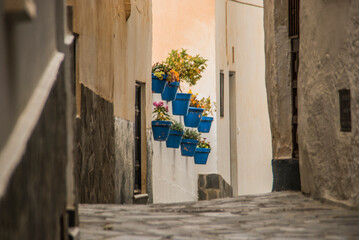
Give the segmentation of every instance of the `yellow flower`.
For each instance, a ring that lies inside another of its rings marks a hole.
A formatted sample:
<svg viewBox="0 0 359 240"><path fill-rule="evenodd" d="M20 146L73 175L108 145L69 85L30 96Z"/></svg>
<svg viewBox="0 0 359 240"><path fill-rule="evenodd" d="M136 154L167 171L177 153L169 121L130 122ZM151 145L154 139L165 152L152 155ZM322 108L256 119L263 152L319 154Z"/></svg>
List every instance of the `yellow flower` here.
<svg viewBox="0 0 359 240"><path fill-rule="evenodd" d="M188 93L192 94L192 91L190 89Z"/></svg>

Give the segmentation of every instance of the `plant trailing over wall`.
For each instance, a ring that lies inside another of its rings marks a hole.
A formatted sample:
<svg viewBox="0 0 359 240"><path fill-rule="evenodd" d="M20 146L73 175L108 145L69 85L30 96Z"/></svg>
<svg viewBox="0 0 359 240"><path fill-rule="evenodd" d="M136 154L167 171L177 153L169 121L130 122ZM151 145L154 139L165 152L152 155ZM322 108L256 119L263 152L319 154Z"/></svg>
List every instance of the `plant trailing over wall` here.
<svg viewBox="0 0 359 240"><path fill-rule="evenodd" d="M178 72L174 71L176 70L171 69L169 72L169 74L167 78L167 80L170 84L172 82L176 82L180 81Z"/></svg>
<svg viewBox="0 0 359 240"><path fill-rule="evenodd" d="M152 66L152 72L158 79L163 80L164 76L166 75L168 76L170 72L170 68L164 63L165 62L159 63L158 62Z"/></svg>
<svg viewBox="0 0 359 240"><path fill-rule="evenodd" d="M174 130L182 132L184 131L184 127L183 124L174 120L172 120L172 123L171 130Z"/></svg>
<svg viewBox="0 0 359 240"><path fill-rule="evenodd" d="M186 128L183 135L183 139L188 139L199 140L201 134L198 131L194 129Z"/></svg>
<svg viewBox="0 0 359 240"><path fill-rule="evenodd" d="M199 141L198 145L197 146L198 148L202 148L211 149L210 143L207 141L206 142L206 138L201 138Z"/></svg>
<svg viewBox="0 0 359 240"><path fill-rule="evenodd" d="M153 112L154 116L154 120L157 121L170 121L171 119L169 114L168 113L168 106L164 106L164 104L161 100L161 102L153 102L153 104L155 107Z"/></svg>
<svg viewBox="0 0 359 240"><path fill-rule="evenodd" d="M180 50L182 51L176 50L172 50L166 60L166 64L172 69L178 72L180 79L186 82L191 86L196 84L198 80L202 78L202 72L206 69L207 65L206 63L208 60L203 58L199 55L194 56L190 56L185 49Z"/></svg>

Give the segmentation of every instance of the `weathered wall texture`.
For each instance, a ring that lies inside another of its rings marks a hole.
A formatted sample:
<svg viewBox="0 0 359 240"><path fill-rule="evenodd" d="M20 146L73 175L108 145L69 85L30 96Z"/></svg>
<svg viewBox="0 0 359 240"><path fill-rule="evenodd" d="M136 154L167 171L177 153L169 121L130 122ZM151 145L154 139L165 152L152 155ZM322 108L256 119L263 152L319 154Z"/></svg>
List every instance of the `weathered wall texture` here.
<svg viewBox="0 0 359 240"><path fill-rule="evenodd" d="M199 54L203 57L209 60L207 68L203 73L203 77L195 86L191 88L193 92L198 92L200 96L211 96L212 101L216 101L215 55L215 7L214 0L175 0L171 1L163 0L152 0L153 16L153 43L152 48L153 52L152 63L163 61L167 58L169 52L173 49L188 49L189 54L195 55ZM181 157L180 149L176 150L170 148L166 148L166 142L153 142L153 166L154 202L166 202L193 201L197 200L197 181L199 173L210 173L217 172L217 160L216 121L212 125L211 132L203 135L213 146L212 150L206 165L196 166L192 158ZM153 101L161 101L161 94L153 94ZM185 93L189 88L183 83L180 84ZM175 120L183 122L183 117L173 116ZM171 114L172 112L172 104L169 102L169 108Z"/></svg>
<svg viewBox="0 0 359 240"><path fill-rule="evenodd" d="M228 197L232 197L233 195L232 188L220 175L216 174L199 174L198 179L198 200L209 200Z"/></svg>
<svg viewBox="0 0 359 240"><path fill-rule="evenodd" d="M115 203L115 187L116 183L115 172L115 145L114 130L113 105L97 95L87 88L82 86L81 113L81 118L77 118L77 143L76 166L76 179L77 185L76 189L79 201L82 203Z"/></svg>
<svg viewBox="0 0 359 240"><path fill-rule="evenodd" d="M114 0L109 1L93 0L89 1L79 0L74 2L74 32L78 33L78 80L84 86L80 95L82 111L79 122L79 129L78 150L81 157L77 167L80 192L80 202L102 202L132 203L134 186L134 132L135 110L135 82L141 82L143 91L142 98L143 119L142 132L144 137L142 147L146 145L146 129L150 128L152 104L151 93L151 65L152 41L151 32L152 26L151 5L149 0L144 1ZM131 3L131 15L126 17L125 4ZM153 156L145 153L145 147L142 154L149 162Z"/></svg>
<svg viewBox="0 0 359 240"><path fill-rule="evenodd" d="M65 217L66 209L66 136L65 103L65 90L63 76L64 75L60 74L55 85L53 86L43 111L29 140L26 146L26 150L19 163L12 175L5 194L0 200L0 239L14 240L21 239L27 240L34 239L60 239L60 217Z"/></svg>
<svg viewBox="0 0 359 240"><path fill-rule="evenodd" d="M115 117L115 149L116 165L115 173L116 177L115 186L116 190L115 195L115 201L118 203L133 203L134 175L134 124L130 121Z"/></svg>
<svg viewBox="0 0 359 240"><path fill-rule="evenodd" d="M1 110L0 152L0 239L61 239L61 236L67 236L67 217L66 213L68 188L72 182L67 173L72 171L67 168L68 158L72 153L68 148L69 139L73 136L69 131L73 126L73 114L65 108L72 103L71 79L70 73L73 69L73 64L70 60L70 56L64 56L63 52L69 53L71 50L72 38L68 38L65 45L64 40L64 1L46 0L39 0L35 2L37 14L35 18L27 17L19 19L14 14L5 15L3 8L4 0L0 4L0 45L1 53L0 68ZM19 11L20 15L26 16L26 11ZM72 199L71 208L77 200ZM6 68L6 72L1 71Z"/></svg>
<svg viewBox="0 0 359 240"><path fill-rule="evenodd" d="M359 102L359 1L329 1L319 0L317 1L301 1L300 12L300 54L298 90L299 104L299 142L302 191L311 194L315 197L319 197L337 201L342 201L347 204L359 206L359 113L357 109ZM340 132L339 89L351 89L351 118L352 128L351 132Z"/></svg>
<svg viewBox="0 0 359 240"><path fill-rule="evenodd" d="M265 56L266 60L265 67L266 84L268 100L268 105L272 137L273 159L285 159L292 158L292 107L290 57L290 40L288 37L288 0L264 0L264 18L265 40Z"/></svg>

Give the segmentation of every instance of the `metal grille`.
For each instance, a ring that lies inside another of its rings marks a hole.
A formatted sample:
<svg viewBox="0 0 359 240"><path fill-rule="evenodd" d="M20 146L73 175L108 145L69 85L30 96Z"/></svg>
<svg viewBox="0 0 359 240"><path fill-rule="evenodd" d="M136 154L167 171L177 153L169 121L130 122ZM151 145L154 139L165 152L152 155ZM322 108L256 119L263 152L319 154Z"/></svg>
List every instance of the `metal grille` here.
<svg viewBox="0 0 359 240"><path fill-rule="evenodd" d="M289 37L292 38L298 38L299 36L299 0L289 0Z"/></svg>

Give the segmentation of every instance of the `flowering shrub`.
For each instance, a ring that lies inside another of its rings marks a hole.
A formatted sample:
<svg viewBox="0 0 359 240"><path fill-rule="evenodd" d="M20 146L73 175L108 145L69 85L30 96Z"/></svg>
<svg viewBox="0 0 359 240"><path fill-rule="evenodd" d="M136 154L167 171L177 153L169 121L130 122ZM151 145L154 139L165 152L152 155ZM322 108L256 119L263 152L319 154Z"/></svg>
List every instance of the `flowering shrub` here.
<svg viewBox="0 0 359 240"><path fill-rule="evenodd" d="M167 121L171 120L171 119L168 113L168 106L164 106L164 104L161 100L161 102L153 102L153 104L155 107L153 112L154 116L154 120L157 121Z"/></svg>
<svg viewBox="0 0 359 240"><path fill-rule="evenodd" d="M193 95L191 89L188 93L192 94L190 101L190 105L188 106L192 107L199 108L204 108L203 104L198 98L198 93L194 94Z"/></svg>
<svg viewBox="0 0 359 240"><path fill-rule="evenodd" d="M201 138L199 141L199 143L197 145L198 148L204 148L211 149L210 143L206 141L206 138Z"/></svg>
<svg viewBox="0 0 359 240"><path fill-rule="evenodd" d="M170 71L170 69L166 64L162 62L163 63L158 63L158 62L152 66L152 73L161 80L163 80L164 75L168 75Z"/></svg>
<svg viewBox="0 0 359 240"><path fill-rule="evenodd" d="M179 73L179 79L185 81L191 86L196 84L198 80L202 77L202 73L205 69L207 65L206 63L208 60L203 58L198 55L194 57L189 55L185 49L180 50L182 51L176 50L172 50L166 60L166 64L172 69Z"/></svg>
<svg viewBox="0 0 359 240"><path fill-rule="evenodd" d="M179 77L178 71L177 73L175 70L171 69L167 78L167 80L169 83L177 81L177 82L180 80Z"/></svg>
<svg viewBox="0 0 359 240"><path fill-rule="evenodd" d="M200 134L197 130L188 128L186 128L183 135L183 139L190 139L199 140L200 136Z"/></svg>

